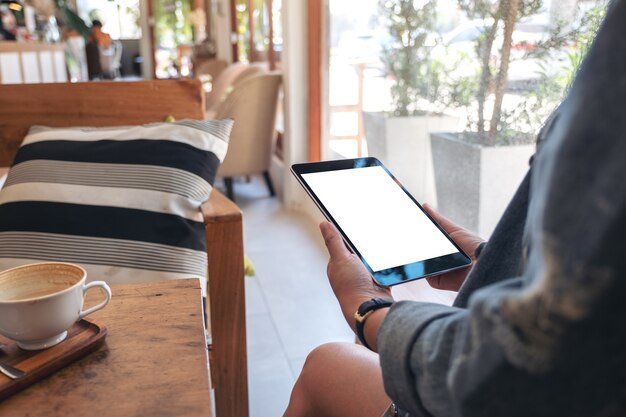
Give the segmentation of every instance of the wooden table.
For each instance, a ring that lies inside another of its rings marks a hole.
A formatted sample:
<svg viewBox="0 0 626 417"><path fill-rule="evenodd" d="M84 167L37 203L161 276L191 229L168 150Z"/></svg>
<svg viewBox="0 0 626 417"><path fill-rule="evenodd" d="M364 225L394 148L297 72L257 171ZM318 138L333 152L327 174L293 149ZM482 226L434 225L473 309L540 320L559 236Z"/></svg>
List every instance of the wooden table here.
<svg viewBox="0 0 626 417"><path fill-rule="evenodd" d="M23 417L45 416L50 417L84 416L119 417L211 416L209 374L200 285L198 280L186 279L111 286L113 296L108 306L88 317L108 327L108 332L104 344L99 349L56 373L0 403L0 416ZM86 304L91 305L98 296L97 291L91 291Z"/></svg>

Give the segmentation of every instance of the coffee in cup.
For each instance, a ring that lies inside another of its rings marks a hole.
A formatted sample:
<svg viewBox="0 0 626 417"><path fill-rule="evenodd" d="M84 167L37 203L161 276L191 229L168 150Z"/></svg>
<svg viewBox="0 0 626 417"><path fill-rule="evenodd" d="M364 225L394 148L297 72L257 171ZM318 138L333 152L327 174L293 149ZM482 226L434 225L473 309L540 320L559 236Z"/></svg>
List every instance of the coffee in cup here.
<svg viewBox="0 0 626 417"><path fill-rule="evenodd" d="M67 330L78 320L106 306L111 298L111 290L104 281L96 281L86 284L86 271L78 265L59 262L47 262L21 266L0 272L0 334L12 339L24 350L36 350L51 347L63 341L67 336ZM86 291L94 286L104 290L105 300L95 306L83 311L83 302Z"/></svg>

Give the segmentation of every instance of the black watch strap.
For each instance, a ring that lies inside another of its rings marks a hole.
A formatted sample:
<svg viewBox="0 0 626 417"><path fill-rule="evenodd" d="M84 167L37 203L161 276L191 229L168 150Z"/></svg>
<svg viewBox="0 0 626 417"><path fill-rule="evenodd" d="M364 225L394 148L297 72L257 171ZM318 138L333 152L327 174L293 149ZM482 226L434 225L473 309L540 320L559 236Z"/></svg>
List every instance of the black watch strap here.
<svg viewBox="0 0 626 417"><path fill-rule="evenodd" d="M355 325L356 333L362 345L371 350L371 348L367 342L364 335L364 326L366 318L373 312L379 309L391 306L394 301L389 299L379 298L373 298L362 303L357 310L354 315L355 319Z"/></svg>
<svg viewBox="0 0 626 417"><path fill-rule="evenodd" d="M486 241L482 241L476 248L474 254L474 258L477 259L479 258L483 251L483 250L487 243Z"/></svg>

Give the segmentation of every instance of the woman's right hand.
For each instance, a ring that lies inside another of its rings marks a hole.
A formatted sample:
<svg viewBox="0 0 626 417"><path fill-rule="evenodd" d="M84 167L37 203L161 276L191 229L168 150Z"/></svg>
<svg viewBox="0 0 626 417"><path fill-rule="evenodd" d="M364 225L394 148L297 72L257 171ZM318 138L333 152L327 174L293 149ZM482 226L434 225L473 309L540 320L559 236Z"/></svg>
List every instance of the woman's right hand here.
<svg viewBox="0 0 626 417"><path fill-rule="evenodd" d="M476 260L475 256L476 248L484 241L475 234L451 221L436 211L429 204L424 204L423 207L427 212L444 230L463 251L470 256L472 263L466 267L426 278L431 287L438 289L453 291L458 291L465 280Z"/></svg>

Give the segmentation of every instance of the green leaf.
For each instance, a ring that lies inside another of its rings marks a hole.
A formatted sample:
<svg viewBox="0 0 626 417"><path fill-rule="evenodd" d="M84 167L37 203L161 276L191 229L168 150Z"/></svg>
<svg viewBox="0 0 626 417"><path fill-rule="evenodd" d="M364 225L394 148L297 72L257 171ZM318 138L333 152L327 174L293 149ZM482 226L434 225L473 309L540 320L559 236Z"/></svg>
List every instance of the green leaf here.
<svg viewBox="0 0 626 417"><path fill-rule="evenodd" d="M67 6L67 5L63 4L60 6L61 16L64 24L80 33L86 40L90 37L91 33L91 29L85 22L82 18L81 18L72 10Z"/></svg>

